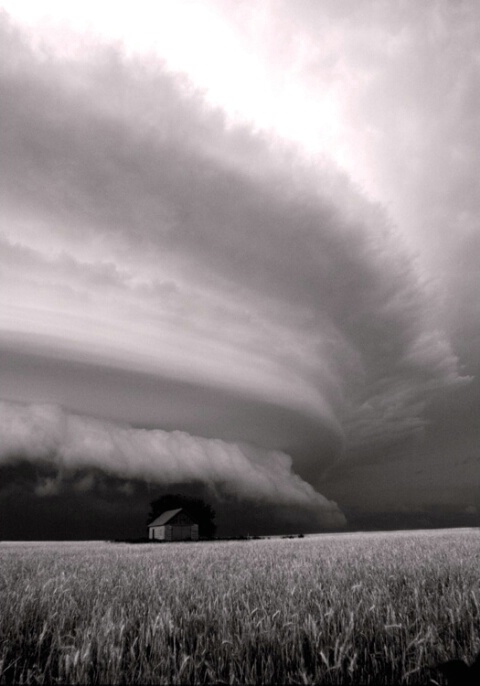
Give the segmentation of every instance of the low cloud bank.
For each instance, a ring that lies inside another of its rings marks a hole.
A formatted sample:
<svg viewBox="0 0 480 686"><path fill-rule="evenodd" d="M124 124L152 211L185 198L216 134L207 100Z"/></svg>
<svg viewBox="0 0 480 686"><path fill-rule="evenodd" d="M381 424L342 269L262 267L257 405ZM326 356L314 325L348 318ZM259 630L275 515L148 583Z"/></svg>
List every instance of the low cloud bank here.
<svg viewBox="0 0 480 686"><path fill-rule="evenodd" d="M207 486L220 500L223 494L228 498L307 510L321 526L332 528L345 525L345 518L335 503L326 499L292 471L292 460L287 454L277 451L265 451L246 445L237 445L218 440L200 438L178 431L142 430L68 413L58 406L1 402L2 442L0 448L0 463L7 464L17 459L54 466L60 473L96 469L126 479L141 479L165 486L182 483L197 483ZM59 489L59 481L49 477L37 486L37 496L56 495ZM81 490L88 490L94 482L86 476L80 481Z"/></svg>

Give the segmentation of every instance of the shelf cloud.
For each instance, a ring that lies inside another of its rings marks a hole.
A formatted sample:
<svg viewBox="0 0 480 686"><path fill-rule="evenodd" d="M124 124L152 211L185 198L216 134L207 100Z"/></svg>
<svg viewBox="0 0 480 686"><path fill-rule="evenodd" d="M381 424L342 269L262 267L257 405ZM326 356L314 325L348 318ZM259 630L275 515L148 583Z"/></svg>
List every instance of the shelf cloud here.
<svg viewBox="0 0 480 686"><path fill-rule="evenodd" d="M436 420L432 410L439 397L453 397L471 383L473 365L466 369L458 357L460 348L471 361L471 345L455 343L455 331L473 326L469 279L446 277L443 290L431 269L444 258L420 254L411 237L413 229L402 230L387 197L376 198L358 183L358 167L350 173L326 154L310 153L280 135L231 114L160 57L89 35L68 47L52 34L40 41L34 31L1 14L2 60L0 83L2 182L0 345L4 353L2 388L5 440L1 455L48 462L62 469L98 468L113 475L172 483L196 481L241 498L315 509L331 524L345 523L340 507L317 491L344 492L340 481L363 465L396 463L402 446L417 444ZM315 9L307 2L298 14L282 5L282 18L290 14L301 36L307 30L302 22ZM454 286L463 297L464 314L454 313L445 291ZM336 17L346 34L355 30L343 17ZM360 47L355 43L342 59L348 62ZM230 8L237 31L244 20ZM47 482L38 492L46 496L55 483Z"/></svg>
<svg viewBox="0 0 480 686"><path fill-rule="evenodd" d="M95 470L128 480L135 479L166 485L184 483L205 485L216 498L228 497L238 501L277 505L306 510L321 527L340 528L345 524L345 518L335 503L327 500L292 471L292 460L287 454L277 451L266 451L246 445L237 445L217 439L204 439L178 431L136 429L68 413L57 407L49 405L24 405L0 402L2 422L2 443L0 449L0 465L12 463L19 459L55 468L58 474ZM36 493L40 496L58 495L61 485L61 478L45 478L37 484ZM88 475L76 483L76 490L85 491L93 487L94 480Z"/></svg>

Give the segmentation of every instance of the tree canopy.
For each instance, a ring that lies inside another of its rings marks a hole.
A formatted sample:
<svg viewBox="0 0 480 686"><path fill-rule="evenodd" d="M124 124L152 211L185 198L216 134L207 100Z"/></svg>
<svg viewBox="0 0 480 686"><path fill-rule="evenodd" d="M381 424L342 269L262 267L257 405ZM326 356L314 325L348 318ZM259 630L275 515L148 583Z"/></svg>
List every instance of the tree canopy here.
<svg viewBox="0 0 480 686"><path fill-rule="evenodd" d="M199 526L199 534L201 538L213 538L216 528L214 521L216 514L213 508L200 498L196 498L177 493L164 495L151 502L150 507L147 524L149 524L157 517L166 511L178 508L183 508Z"/></svg>

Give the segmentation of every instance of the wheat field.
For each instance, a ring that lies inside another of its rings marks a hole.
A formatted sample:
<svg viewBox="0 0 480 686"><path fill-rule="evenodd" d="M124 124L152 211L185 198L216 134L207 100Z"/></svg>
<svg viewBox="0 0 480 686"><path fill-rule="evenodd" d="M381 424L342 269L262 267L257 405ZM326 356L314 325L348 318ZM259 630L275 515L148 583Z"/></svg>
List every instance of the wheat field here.
<svg viewBox="0 0 480 686"><path fill-rule="evenodd" d="M101 542L79 543L0 543L0 666L2 683L181 684L227 683L355 684L442 683L431 668L443 660L460 657L471 660L480 646L480 538L477 529L460 530L323 535L292 539L132 545Z"/></svg>

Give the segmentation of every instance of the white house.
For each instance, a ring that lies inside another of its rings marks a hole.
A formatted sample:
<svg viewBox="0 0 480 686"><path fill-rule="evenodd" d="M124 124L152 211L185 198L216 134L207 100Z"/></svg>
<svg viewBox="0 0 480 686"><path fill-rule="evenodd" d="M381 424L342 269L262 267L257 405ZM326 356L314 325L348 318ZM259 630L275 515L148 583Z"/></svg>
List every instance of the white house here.
<svg viewBox="0 0 480 686"><path fill-rule="evenodd" d="M186 512L181 508L176 509L165 511L148 525L149 539L152 540L170 541L199 540L199 527Z"/></svg>

